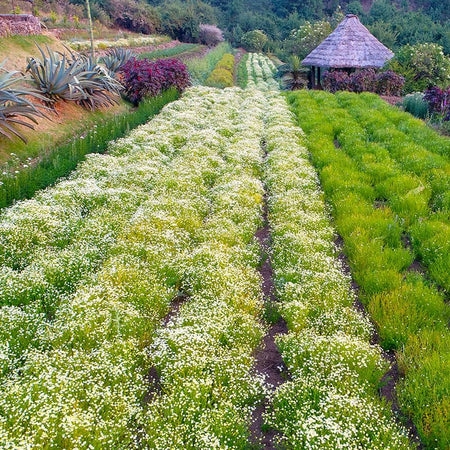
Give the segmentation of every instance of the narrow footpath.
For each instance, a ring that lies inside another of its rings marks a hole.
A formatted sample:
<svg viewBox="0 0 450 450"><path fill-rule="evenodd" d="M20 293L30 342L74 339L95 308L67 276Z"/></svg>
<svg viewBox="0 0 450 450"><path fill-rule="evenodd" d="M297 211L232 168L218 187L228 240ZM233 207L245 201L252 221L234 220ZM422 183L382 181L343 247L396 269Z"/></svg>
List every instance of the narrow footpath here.
<svg viewBox="0 0 450 450"><path fill-rule="evenodd" d="M261 264L259 271L262 277L262 286L265 308L265 318L269 325L268 331L255 355L255 370L259 375L263 375L269 390L273 392L288 379L287 369L275 341L275 336L281 334L287 334L288 330L286 322L277 311L273 270L270 257L272 239L268 219L267 195L265 195L263 201L263 227L256 232L255 236L259 243L261 250ZM263 428L264 421L263 416L270 406L270 401L267 397L254 411L250 427L252 443L266 450L275 450L274 438L277 434L276 430ZM263 163L267 155L263 144L264 156Z"/></svg>

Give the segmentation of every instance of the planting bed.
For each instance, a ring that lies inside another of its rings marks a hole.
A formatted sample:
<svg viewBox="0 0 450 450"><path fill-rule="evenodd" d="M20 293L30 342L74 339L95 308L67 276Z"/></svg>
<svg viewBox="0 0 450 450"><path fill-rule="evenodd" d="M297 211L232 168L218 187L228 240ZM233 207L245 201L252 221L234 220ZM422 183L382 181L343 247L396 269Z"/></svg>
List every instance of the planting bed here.
<svg viewBox="0 0 450 450"><path fill-rule="evenodd" d="M448 321L450 312L444 296L448 291L449 272L448 173L448 139L441 137L407 114L396 111L372 95L342 93L335 96L321 92L302 92L287 96L308 138L308 145L314 163L318 169L325 194L331 205L337 228L344 241L344 250L349 260L353 276L360 287L360 294L378 328L382 346L387 350L396 352L402 377L397 386L398 401L404 413L412 418L425 444L431 448L447 448L450 442L449 392L450 386L449 362L450 354Z"/></svg>
<svg viewBox="0 0 450 450"><path fill-rule="evenodd" d="M397 350L399 370L405 375L396 388L404 416L412 417L427 448L447 448L448 309L443 300L445 285L435 274L432 261L420 255L421 227L445 223L446 194L441 184L448 165L444 141L420 142L420 157L432 166L422 173L413 160L396 153L387 136L372 130L363 109L373 106L392 128L419 141L420 133L408 122L379 105L372 97L307 93L292 94L288 98L307 135L297 126L273 76L276 66L265 56L250 53L239 70L243 89L192 87L152 120L111 145L107 155L90 155L69 178L0 213L0 448L131 449L410 449L418 447L413 437L380 393L391 362L382 348ZM334 226L342 236L352 273L360 287L359 296L369 313L359 303L352 279L339 254ZM211 72L227 50L224 46L196 66L197 74ZM375 156L382 155L389 170L379 174L380 165L356 140L364 140ZM415 192L412 200L390 189L401 181ZM416 255L425 274L408 271Z"/></svg>

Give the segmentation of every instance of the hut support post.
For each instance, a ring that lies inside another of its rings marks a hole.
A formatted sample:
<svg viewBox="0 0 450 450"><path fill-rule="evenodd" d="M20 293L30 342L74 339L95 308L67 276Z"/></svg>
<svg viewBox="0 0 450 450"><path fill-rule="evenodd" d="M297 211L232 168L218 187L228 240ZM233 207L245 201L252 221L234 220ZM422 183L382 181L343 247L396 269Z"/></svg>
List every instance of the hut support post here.
<svg viewBox="0 0 450 450"><path fill-rule="evenodd" d="M315 89L315 81L316 73L315 68L316 67L312 66L312 78L311 76L312 84L312 89Z"/></svg>
<svg viewBox="0 0 450 450"><path fill-rule="evenodd" d="M320 90L322 88L321 83L321 69L322 68L318 67L317 72L317 86Z"/></svg>

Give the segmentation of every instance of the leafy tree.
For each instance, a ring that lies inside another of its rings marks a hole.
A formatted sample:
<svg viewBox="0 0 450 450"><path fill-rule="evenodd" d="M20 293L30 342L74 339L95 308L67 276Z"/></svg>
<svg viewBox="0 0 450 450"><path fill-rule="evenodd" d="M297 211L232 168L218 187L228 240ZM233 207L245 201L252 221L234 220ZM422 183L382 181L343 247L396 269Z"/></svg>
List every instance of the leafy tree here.
<svg viewBox="0 0 450 450"><path fill-rule="evenodd" d="M401 75L405 78L404 92L409 93L417 91L423 91L431 86L438 86L444 88L450 84L450 57L444 55L442 47L437 44L430 43L425 44L407 45L402 47L388 64L388 68Z"/></svg>
<svg viewBox="0 0 450 450"><path fill-rule="evenodd" d="M381 42L386 46L392 50L396 45L399 34L397 31L395 31L392 24L381 21L377 21L368 27L371 33Z"/></svg>
<svg viewBox="0 0 450 450"><path fill-rule="evenodd" d="M392 3L386 0L375 0L371 8L369 16L371 23L379 21L389 22L393 17L397 15L398 11Z"/></svg>
<svg viewBox="0 0 450 450"><path fill-rule="evenodd" d="M362 17L364 13L362 6L360 2L355 0L356 1L351 1L347 6L345 10L346 12L346 14L354 14L360 16L358 17Z"/></svg>
<svg viewBox="0 0 450 450"><path fill-rule="evenodd" d="M268 40L267 35L263 31L259 30L253 30L248 32L247 32L242 36L241 43L244 48L249 51L256 52L261 52L266 44Z"/></svg>
<svg viewBox="0 0 450 450"><path fill-rule="evenodd" d="M208 23L213 24L217 22L215 11L213 7L201 1L195 1L183 2L179 0L170 0L162 3L158 8L162 23L162 30L174 38L181 41L192 42L197 42L199 39L200 31L199 27L201 23Z"/></svg>
<svg viewBox="0 0 450 450"><path fill-rule="evenodd" d="M304 58L328 36L332 31L332 25L327 21L323 20L312 23L307 22L296 30L293 30L290 37L286 43L286 49L292 54L297 55L300 59Z"/></svg>

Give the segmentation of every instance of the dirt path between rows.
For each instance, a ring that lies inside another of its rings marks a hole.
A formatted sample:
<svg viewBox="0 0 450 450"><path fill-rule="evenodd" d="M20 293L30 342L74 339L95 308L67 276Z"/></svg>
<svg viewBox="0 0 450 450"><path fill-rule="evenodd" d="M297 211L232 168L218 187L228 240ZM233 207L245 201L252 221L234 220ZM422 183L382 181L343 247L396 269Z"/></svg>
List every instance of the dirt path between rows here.
<svg viewBox="0 0 450 450"><path fill-rule="evenodd" d="M264 212L263 214L264 226L256 232L255 236L260 245L262 261L259 271L262 277L262 285L266 314L266 318L269 323L269 329L255 355L255 364L254 368L257 373L264 376L266 383L271 391L274 391L288 379L288 371L277 346L275 342L275 337L280 334L286 334L288 330L286 322L276 311L276 304L277 300L275 295L274 274L270 258L271 244L271 234L268 222L268 214L267 199L264 195ZM266 398L253 412L250 428L251 438L252 443L266 450L276 450L274 439L278 433L275 429L262 428L264 422L263 417L270 407L269 399Z"/></svg>
<svg viewBox="0 0 450 450"><path fill-rule="evenodd" d="M160 381L160 377L157 368L154 366L150 367L150 368L146 378L148 387L148 389L144 397L144 403L149 403L158 395L162 393L162 387ZM166 327L172 319L176 318L182 305L189 300L189 296L181 293L172 300L169 311L163 319L162 322L162 327Z"/></svg>

